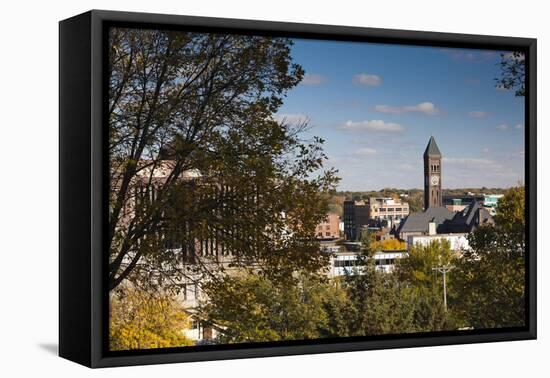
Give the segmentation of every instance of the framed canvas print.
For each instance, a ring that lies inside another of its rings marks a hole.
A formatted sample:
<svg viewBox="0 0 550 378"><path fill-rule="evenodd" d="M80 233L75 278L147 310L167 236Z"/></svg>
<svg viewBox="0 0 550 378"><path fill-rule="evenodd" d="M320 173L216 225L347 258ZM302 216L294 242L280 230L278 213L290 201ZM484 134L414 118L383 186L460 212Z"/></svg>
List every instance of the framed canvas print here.
<svg viewBox="0 0 550 378"><path fill-rule="evenodd" d="M92 11L60 22L60 356L91 367L145 364L528 339L536 338L536 39L454 34L101 11Z"/></svg>

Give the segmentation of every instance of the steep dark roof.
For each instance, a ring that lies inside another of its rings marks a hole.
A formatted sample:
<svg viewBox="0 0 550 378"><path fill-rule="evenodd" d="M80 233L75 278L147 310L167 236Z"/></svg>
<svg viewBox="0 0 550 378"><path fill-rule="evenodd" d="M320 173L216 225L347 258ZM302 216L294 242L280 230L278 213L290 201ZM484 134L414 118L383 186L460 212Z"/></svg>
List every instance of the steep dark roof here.
<svg viewBox="0 0 550 378"><path fill-rule="evenodd" d="M462 211L456 213L452 220L446 227L448 232L471 232L477 225L487 223L492 223L493 221L492 217L487 209L484 208L478 201L474 201Z"/></svg>
<svg viewBox="0 0 550 378"><path fill-rule="evenodd" d="M445 207L429 207L426 211L409 214L401 224L397 232L399 233L406 232L428 232L429 224L433 219L437 225L438 232L441 232L439 227L447 221L450 221L455 215L455 213L450 211Z"/></svg>
<svg viewBox="0 0 550 378"><path fill-rule="evenodd" d="M424 155L441 156L441 153L439 149L433 136L431 136L428 144L424 153Z"/></svg>
<svg viewBox="0 0 550 378"><path fill-rule="evenodd" d="M398 235L404 232L416 232L427 233L429 230L429 223L433 220L436 224L436 233L459 233L470 232L476 227L481 224L489 223L493 223L492 216L479 202L475 201L462 211L454 213L450 211L445 207L429 207L426 211L417 213L412 213L402 221L397 231Z"/></svg>

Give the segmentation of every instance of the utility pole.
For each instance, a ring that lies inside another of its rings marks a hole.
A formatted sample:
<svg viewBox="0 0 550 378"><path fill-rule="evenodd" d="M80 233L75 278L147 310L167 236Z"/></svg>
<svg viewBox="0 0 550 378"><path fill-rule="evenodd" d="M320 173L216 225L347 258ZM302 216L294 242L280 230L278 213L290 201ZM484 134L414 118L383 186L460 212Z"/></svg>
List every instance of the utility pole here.
<svg viewBox="0 0 550 378"><path fill-rule="evenodd" d="M439 266L431 269L435 271L442 273L443 279L443 291L444 307L445 313L447 310L447 303L446 282L446 273L450 271L453 267L449 265L445 265L443 266Z"/></svg>

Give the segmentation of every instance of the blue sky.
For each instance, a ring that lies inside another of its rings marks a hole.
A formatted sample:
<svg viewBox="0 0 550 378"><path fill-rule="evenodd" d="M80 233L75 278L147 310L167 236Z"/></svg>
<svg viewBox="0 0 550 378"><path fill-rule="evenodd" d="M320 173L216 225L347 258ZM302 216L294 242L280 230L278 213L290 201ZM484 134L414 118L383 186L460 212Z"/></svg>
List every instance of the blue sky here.
<svg viewBox="0 0 550 378"><path fill-rule="evenodd" d="M338 168L341 179L339 190L372 190L386 187L409 188L421 188L423 184L422 154L431 135L435 137L443 156L443 186L448 188L469 187L511 187L524 179L524 99L515 97L513 92L495 88L495 78L499 76L500 51L451 49L445 48L306 40L296 39L292 50L293 59L303 67L306 73L303 81L289 92L276 118L292 122L308 118L311 128L308 133L325 139L325 150L330 160L324 165Z"/></svg>

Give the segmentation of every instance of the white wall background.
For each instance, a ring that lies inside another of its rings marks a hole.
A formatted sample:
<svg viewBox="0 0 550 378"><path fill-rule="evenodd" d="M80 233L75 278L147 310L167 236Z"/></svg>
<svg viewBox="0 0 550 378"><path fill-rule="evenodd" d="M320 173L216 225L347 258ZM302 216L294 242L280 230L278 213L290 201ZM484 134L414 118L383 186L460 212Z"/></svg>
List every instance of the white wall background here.
<svg viewBox="0 0 550 378"><path fill-rule="evenodd" d="M542 197L550 190L549 177L544 168L550 161L550 149L544 147L550 142L550 132L546 129L549 79L550 30L545 2L532 0L498 1L465 0L449 2L438 0L349 1L341 0L326 2L317 1L277 0L265 1L225 0L166 1L162 0L30 1L6 0L1 4L0 41L0 167L0 375L5 377L54 375L59 376L203 377L208 376L228 377L291 376L323 377L328 376L395 376L452 377L483 376L501 377L542 376L549 371L548 354L550 332L545 318L548 314L548 301L542 297L548 293L550 268L543 231L539 233L539 341L532 341L301 356L110 369L92 371L55 356L57 340L58 152L58 21L93 8L179 14L421 30L534 37L538 38L539 170L539 215L550 214L550 202ZM539 230L546 230L550 225L548 217L539 216Z"/></svg>

